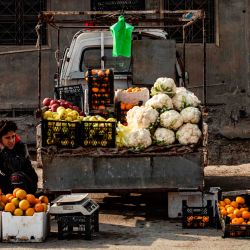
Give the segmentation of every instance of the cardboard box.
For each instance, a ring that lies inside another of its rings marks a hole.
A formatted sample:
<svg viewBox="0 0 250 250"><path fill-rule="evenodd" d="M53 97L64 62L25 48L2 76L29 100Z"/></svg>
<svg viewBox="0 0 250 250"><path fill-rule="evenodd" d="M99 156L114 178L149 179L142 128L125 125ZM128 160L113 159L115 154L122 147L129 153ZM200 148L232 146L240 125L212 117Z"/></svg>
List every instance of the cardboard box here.
<svg viewBox="0 0 250 250"><path fill-rule="evenodd" d="M42 212L36 213L32 216L14 216L8 212L2 212L2 241L5 242L43 242L47 236L49 232L49 213Z"/></svg>

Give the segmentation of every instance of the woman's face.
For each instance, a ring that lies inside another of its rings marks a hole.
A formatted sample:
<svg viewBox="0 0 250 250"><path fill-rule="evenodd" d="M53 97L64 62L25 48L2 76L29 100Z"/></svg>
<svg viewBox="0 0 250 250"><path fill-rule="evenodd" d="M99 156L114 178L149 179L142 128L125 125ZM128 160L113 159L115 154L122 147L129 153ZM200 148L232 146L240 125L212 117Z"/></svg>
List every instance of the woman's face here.
<svg viewBox="0 0 250 250"><path fill-rule="evenodd" d="M11 150L12 149L14 148L15 144L16 137L16 133L13 131L9 131L8 133L3 136L2 135L1 142L3 145L5 147Z"/></svg>

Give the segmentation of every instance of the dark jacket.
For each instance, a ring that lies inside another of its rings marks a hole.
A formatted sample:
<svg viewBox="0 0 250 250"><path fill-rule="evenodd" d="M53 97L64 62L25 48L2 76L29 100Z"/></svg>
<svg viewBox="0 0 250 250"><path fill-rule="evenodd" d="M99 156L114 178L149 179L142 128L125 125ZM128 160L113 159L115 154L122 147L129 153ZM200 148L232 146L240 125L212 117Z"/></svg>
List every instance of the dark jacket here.
<svg viewBox="0 0 250 250"><path fill-rule="evenodd" d="M27 148L27 147L22 141L17 142L12 150L5 148L0 152L0 187L4 193L12 193L13 189L19 186L25 189L29 193L35 193L37 189L38 176L32 166ZM18 183L13 182L13 174L15 178L18 177L18 181L20 180L22 182Z"/></svg>

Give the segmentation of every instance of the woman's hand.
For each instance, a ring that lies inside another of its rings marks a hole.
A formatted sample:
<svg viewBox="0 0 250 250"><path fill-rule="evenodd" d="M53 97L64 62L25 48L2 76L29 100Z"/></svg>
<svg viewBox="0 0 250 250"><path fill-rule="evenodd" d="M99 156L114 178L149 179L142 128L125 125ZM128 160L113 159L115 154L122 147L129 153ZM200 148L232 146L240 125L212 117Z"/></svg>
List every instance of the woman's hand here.
<svg viewBox="0 0 250 250"><path fill-rule="evenodd" d="M3 150L4 149L4 145L0 142L0 150Z"/></svg>

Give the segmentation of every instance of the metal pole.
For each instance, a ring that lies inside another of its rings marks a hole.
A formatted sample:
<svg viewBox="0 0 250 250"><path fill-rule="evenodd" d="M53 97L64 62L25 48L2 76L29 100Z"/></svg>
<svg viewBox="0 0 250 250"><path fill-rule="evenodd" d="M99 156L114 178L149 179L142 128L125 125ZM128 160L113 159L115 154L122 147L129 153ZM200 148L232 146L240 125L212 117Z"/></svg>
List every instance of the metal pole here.
<svg viewBox="0 0 250 250"><path fill-rule="evenodd" d="M41 108L41 34L42 36L41 31L42 23L40 23L40 24L37 31L39 33L38 38L38 109L40 112Z"/></svg>
<svg viewBox="0 0 250 250"><path fill-rule="evenodd" d="M206 75L206 37L205 20L205 12L202 20L203 30L203 99L204 105L206 108L207 102L207 92Z"/></svg>
<svg viewBox="0 0 250 250"><path fill-rule="evenodd" d="M60 27L58 27L57 32L57 49L56 53L57 61L57 84L58 88L60 85Z"/></svg>
<svg viewBox="0 0 250 250"><path fill-rule="evenodd" d="M186 72L186 35L185 26L183 26L183 69L182 74L183 84L185 88L186 86L185 74Z"/></svg>

